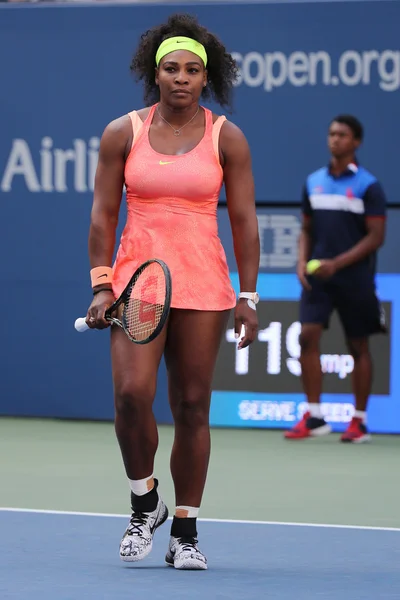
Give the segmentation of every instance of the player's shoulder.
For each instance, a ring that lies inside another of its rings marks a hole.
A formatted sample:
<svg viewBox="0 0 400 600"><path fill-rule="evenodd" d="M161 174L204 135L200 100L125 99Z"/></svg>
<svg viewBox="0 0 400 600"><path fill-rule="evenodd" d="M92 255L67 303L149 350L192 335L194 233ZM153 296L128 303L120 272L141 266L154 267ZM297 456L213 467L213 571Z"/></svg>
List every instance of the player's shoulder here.
<svg viewBox="0 0 400 600"><path fill-rule="evenodd" d="M360 183L366 188L375 183L378 183L378 180L376 176L367 169L361 165L358 165L357 170L357 177Z"/></svg>
<svg viewBox="0 0 400 600"><path fill-rule="evenodd" d="M102 147L113 146L116 150L120 149L125 151L127 147L132 143L133 129L133 123L135 116L144 122L151 108L143 108L145 109L134 110L129 113L119 116L108 123L104 129L102 136L101 145Z"/></svg>
<svg viewBox="0 0 400 600"><path fill-rule="evenodd" d="M131 128L129 115L126 114L121 116L114 119L108 123L104 129L103 134L103 140L117 140L129 136L130 128Z"/></svg>
<svg viewBox="0 0 400 600"><path fill-rule="evenodd" d="M236 150L240 150L240 152L249 152L249 145L246 137L242 130L236 124L229 120L223 115L217 115L213 113L213 125L220 122L221 126L219 135L220 137L220 145L224 153Z"/></svg>
<svg viewBox="0 0 400 600"><path fill-rule="evenodd" d="M136 115L143 121L145 121L152 107L144 107L146 108L135 109L114 119L107 124L103 132L113 136L123 135L129 133L130 135L132 128L132 119Z"/></svg>
<svg viewBox="0 0 400 600"><path fill-rule="evenodd" d="M323 166L309 174L306 178L306 183L309 188L312 187L321 187L328 175L328 166Z"/></svg>
<svg viewBox="0 0 400 600"><path fill-rule="evenodd" d="M220 115L212 112L212 120L214 126L217 122L221 124L221 132L230 137L237 138L245 138L243 131L234 122L229 120L225 115Z"/></svg>

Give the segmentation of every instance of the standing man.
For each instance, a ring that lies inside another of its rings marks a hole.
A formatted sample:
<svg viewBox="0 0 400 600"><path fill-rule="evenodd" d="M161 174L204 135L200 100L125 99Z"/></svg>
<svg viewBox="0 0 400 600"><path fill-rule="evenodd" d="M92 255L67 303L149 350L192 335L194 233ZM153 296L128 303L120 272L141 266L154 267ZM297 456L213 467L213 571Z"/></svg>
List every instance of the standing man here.
<svg viewBox="0 0 400 600"><path fill-rule="evenodd" d="M300 303L301 334L300 334L302 382L309 406L301 421L285 434L285 439L301 439L330 433L331 427L325 421L321 412L322 373L320 361L320 341L323 330L328 328L330 315L336 309L343 327L349 351L354 359L354 369L352 375L352 386L355 399L355 414L348 428L341 437L342 442L367 442L370 438L367 428L366 410L372 382L372 363L369 348L369 335L386 331L384 315L377 297L375 287L376 255L385 238L385 225L386 199L380 184L372 174L358 164L355 153L363 139L363 126L354 116L340 115L333 119L329 127L328 142L331 158L330 164L309 175L304 188L302 202L303 220L299 243L298 276L303 287ZM310 276L306 274L306 264L311 259L320 260L320 267Z"/></svg>

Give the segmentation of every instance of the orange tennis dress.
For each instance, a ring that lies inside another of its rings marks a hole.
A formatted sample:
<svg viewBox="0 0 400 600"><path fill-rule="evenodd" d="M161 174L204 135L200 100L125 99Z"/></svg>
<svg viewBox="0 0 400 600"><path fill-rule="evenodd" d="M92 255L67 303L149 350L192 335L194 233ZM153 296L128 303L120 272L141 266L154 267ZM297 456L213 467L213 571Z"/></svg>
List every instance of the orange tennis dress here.
<svg viewBox="0 0 400 600"><path fill-rule="evenodd" d="M156 108L155 104L143 123L136 111L130 113L134 136L131 150L125 164L125 177L127 208L127 221L122 234L113 269L113 290L116 297L120 295L137 267L148 259L155 258L162 259L170 268L172 280L172 299L171 304L173 308L215 311L230 309L236 305L236 296L232 287L225 253L218 235L217 220L217 206L223 178L219 157L218 144L220 129L226 117L221 116L213 123L212 112L205 108L205 133L198 145L188 153L180 155L166 155L155 151L149 143L149 130Z"/></svg>

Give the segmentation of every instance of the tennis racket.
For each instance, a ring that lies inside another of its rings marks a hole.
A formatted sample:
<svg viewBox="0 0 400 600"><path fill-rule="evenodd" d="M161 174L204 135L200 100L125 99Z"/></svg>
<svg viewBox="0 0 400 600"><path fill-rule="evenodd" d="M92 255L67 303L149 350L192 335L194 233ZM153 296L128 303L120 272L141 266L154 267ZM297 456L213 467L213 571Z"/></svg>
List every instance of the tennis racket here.
<svg viewBox="0 0 400 600"><path fill-rule="evenodd" d="M168 266L162 261L158 259L151 259L140 266L135 272L121 295L105 312L105 319L111 323L121 327L130 340L137 344L144 344L148 343L157 337L163 328L168 317L170 308L172 287L171 276ZM75 328L79 333L89 330L85 317L75 320Z"/></svg>

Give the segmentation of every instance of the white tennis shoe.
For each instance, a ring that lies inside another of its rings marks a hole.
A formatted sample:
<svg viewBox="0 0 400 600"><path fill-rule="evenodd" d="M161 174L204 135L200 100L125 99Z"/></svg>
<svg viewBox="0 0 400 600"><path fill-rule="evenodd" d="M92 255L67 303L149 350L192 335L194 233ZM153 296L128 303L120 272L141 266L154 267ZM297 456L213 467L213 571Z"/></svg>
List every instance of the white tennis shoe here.
<svg viewBox="0 0 400 600"><path fill-rule="evenodd" d="M126 562L135 562L143 559L151 553L154 535L157 528L161 526L168 518L168 508L159 496L157 508L152 512L145 512L135 511L133 512L128 526L124 534L120 544L120 558Z"/></svg>
<svg viewBox="0 0 400 600"><path fill-rule="evenodd" d="M198 547L198 540L193 537L182 537L176 538L171 536L169 544L169 548L165 560L168 565L180 570L203 570L207 569L207 559Z"/></svg>

